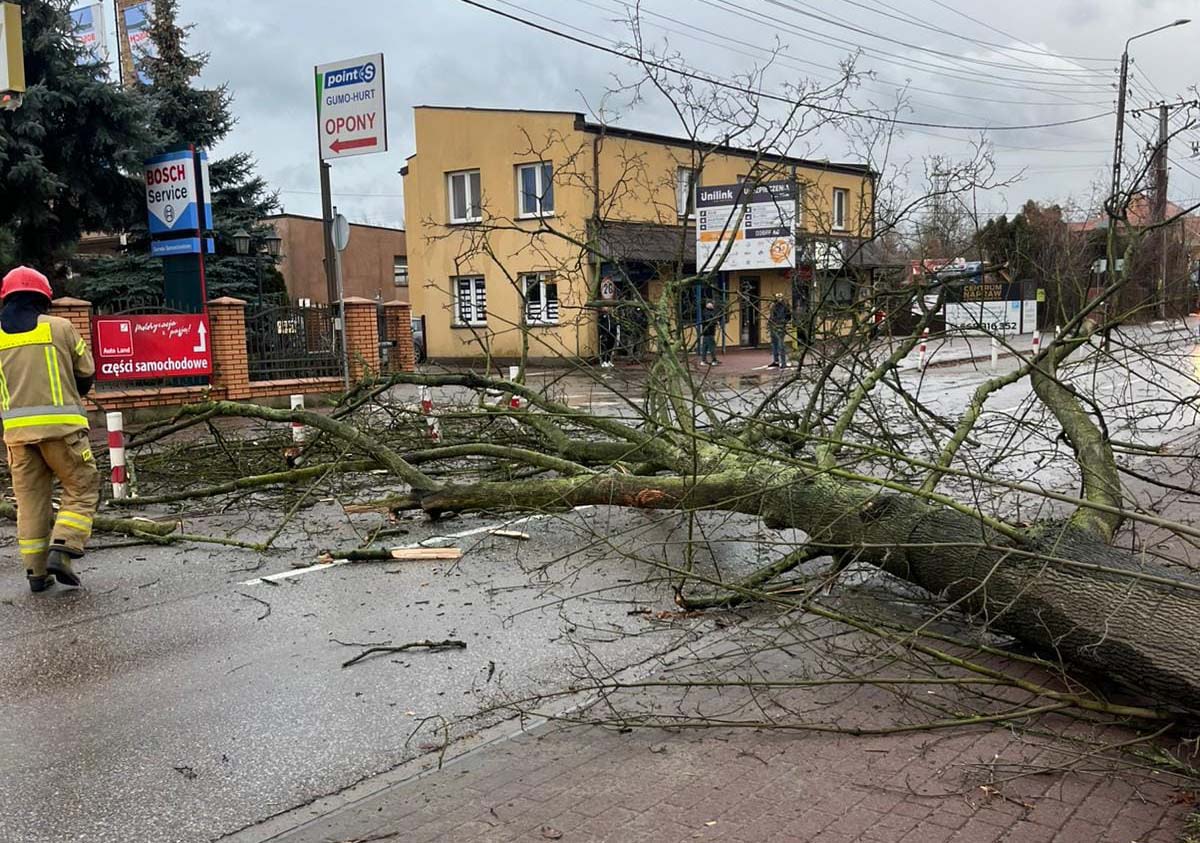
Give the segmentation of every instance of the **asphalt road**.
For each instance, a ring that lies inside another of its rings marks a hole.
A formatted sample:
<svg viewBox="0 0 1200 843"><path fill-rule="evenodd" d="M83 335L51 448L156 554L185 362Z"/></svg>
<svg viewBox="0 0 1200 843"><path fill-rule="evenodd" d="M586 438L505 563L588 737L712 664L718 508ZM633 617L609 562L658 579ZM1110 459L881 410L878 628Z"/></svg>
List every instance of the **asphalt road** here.
<svg viewBox="0 0 1200 843"><path fill-rule="evenodd" d="M0 839L16 842L109 841L160 843L210 840L340 789L422 753L438 752L446 733L461 736L487 721L457 722L502 700L563 687L585 663L594 671L629 666L715 630L710 620L661 620L629 612L638 608L673 609L653 568L622 553L675 542L676 519L593 510L523 523L528 542L479 533L453 542L467 551L460 562L362 563L306 573L270 585L247 581L312 561L313 541L354 543L345 517L330 507L304 515L314 540L295 530L281 542L306 549L274 554L261 571L240 571L258 562L252 553L204 548L99 550L82 566L87 590L33 597L12 567L0 587L0 711ZM367 645L425 640L463 640L466 650L381 655L343 670L341 663ZM403 542L497 523L457 518L438 528L415 520ZM244 517L188 523L188 531L214 533ZM717 545L727 567L748 559L743 545ZM745 526L725 525L714 532L744 533ZM257 515L264 529L272 516Z"/></svg>

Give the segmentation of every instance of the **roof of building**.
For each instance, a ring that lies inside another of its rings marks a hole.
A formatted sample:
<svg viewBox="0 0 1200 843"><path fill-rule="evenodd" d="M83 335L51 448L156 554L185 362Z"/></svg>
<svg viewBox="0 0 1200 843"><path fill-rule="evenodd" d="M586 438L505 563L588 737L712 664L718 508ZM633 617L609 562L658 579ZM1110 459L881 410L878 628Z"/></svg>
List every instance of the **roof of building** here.
<svg viewBox="0 0 1200 843"><path fill-rule="evenodd" d="M282 219L294 219L320 223L323 219L314 216L285 212L267 215L263 220L267 222ZM401 233L405 233L405 228L396 226L387 226L374 224L351 222L351 227L362 228L368 228Z"/></svg>
<svg viewBox="0 0 1200 843"><path fill-rule="evenodd" d="M428 105L417 105L414 109L451 111L554 115L573 117L576 130L609 136L691 148L697 146L697 142L687 138L590 122L583 113L574 111ZM859 163L835 162L823 159L810 159L762 152L757 150L721 144L711 145L701 141L700 146L713 152L738 156L754 157L766 162L779 163L832 172L839 172L873 177L875 174L867 164Z"/></svg>
<svg viewBox="0 0 1200 843"><path fill-rule="evenodd" d="M1148 194L1142 193L1133 197L1128 208L1127 217L1128 224L1135 227L1141 227L1154 224L1154 203ZM1200 214L1195 213L1185 214L1187 209L1169 200L1166 205L1166 218L1170 219L1182 215L1182 225L1189 235L1200 238ZM1075 232L1087 232L1106 229L1108 225L1108 214L1099 213L1085 220L1067 223L1069 230Z"/></svg>

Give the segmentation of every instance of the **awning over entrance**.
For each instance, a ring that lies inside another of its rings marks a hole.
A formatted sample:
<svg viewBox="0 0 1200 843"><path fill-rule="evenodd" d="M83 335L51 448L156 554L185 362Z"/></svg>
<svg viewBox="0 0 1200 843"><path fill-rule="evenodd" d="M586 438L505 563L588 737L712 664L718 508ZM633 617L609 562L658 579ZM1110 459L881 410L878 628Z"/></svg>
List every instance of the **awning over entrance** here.
<svg viewBox="0 0 1200 843"><path fill-rule="evenodd" d="M691 226L686 227L645 223L604 221L599 224L597 239L599 249L605 259L613 262L626 263L640 262L649 263L672 263L680 259L681 247L684 265L694 265L696 256L695 229ZM588 228L593 229L595 223L590 223Z"/></svg>

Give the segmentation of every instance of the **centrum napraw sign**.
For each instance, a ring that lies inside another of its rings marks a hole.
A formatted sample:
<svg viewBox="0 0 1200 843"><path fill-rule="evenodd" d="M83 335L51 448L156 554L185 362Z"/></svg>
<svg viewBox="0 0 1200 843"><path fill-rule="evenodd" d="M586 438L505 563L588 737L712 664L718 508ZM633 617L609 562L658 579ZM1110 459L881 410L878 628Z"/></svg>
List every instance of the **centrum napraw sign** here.
<svg viewBox="0 0 1200 843"><path fill-rule="evenodd" d="M97 379L101 381L133 380L206 375L213 373L208 318L203 314L144 314L121 316L94 317L92 323Z"/></svg>
<svg viewBox="0 0 1200 843"><path fill-rule="evenodd" d="M387 151L386 106L383 54L379 53L315 67L315 76L320 159L325 160Z"/></svg>

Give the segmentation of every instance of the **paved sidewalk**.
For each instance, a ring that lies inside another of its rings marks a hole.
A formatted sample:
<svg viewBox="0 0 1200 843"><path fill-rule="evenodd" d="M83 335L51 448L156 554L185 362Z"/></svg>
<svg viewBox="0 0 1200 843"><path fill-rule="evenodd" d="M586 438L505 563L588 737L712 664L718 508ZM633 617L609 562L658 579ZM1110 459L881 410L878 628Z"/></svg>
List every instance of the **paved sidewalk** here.
<svg viewBox="0 0 1200 843"><path fill-rule="evenodd" d="M1191 800L1173 780L1136 767L1107 749L1137 737L1123 728L1049 713L1023 720L1020 729L998 724L862 736L796 729L726 728L621 730L604 726L548 723L491 744L327 812L323 807L297 811L287 831L235 839L296 843L365 843L371 841L685 841L861 843L1071 843L1177 843ZM953 717L994 704L1000 709L1039 703L998 689L966 692L958 686L863 686L856 684L752 693L738 687L652 688L590 713L597 718L704 716L713 720L820 724L830 719L840 728L883 729L930 722L944 709ZM854 652L892 676L900 663L887 654L888 670L879 667L878 641L830 624L804 622L802 632L785 642L760 626L733 643L755 645L694 654L659 675L668 678L814 678L845 669L847 654ZM815 656L836 653L839 667L809 672ZM1054 679L1031 668L1017 671L1042 683Z"/></svg>

